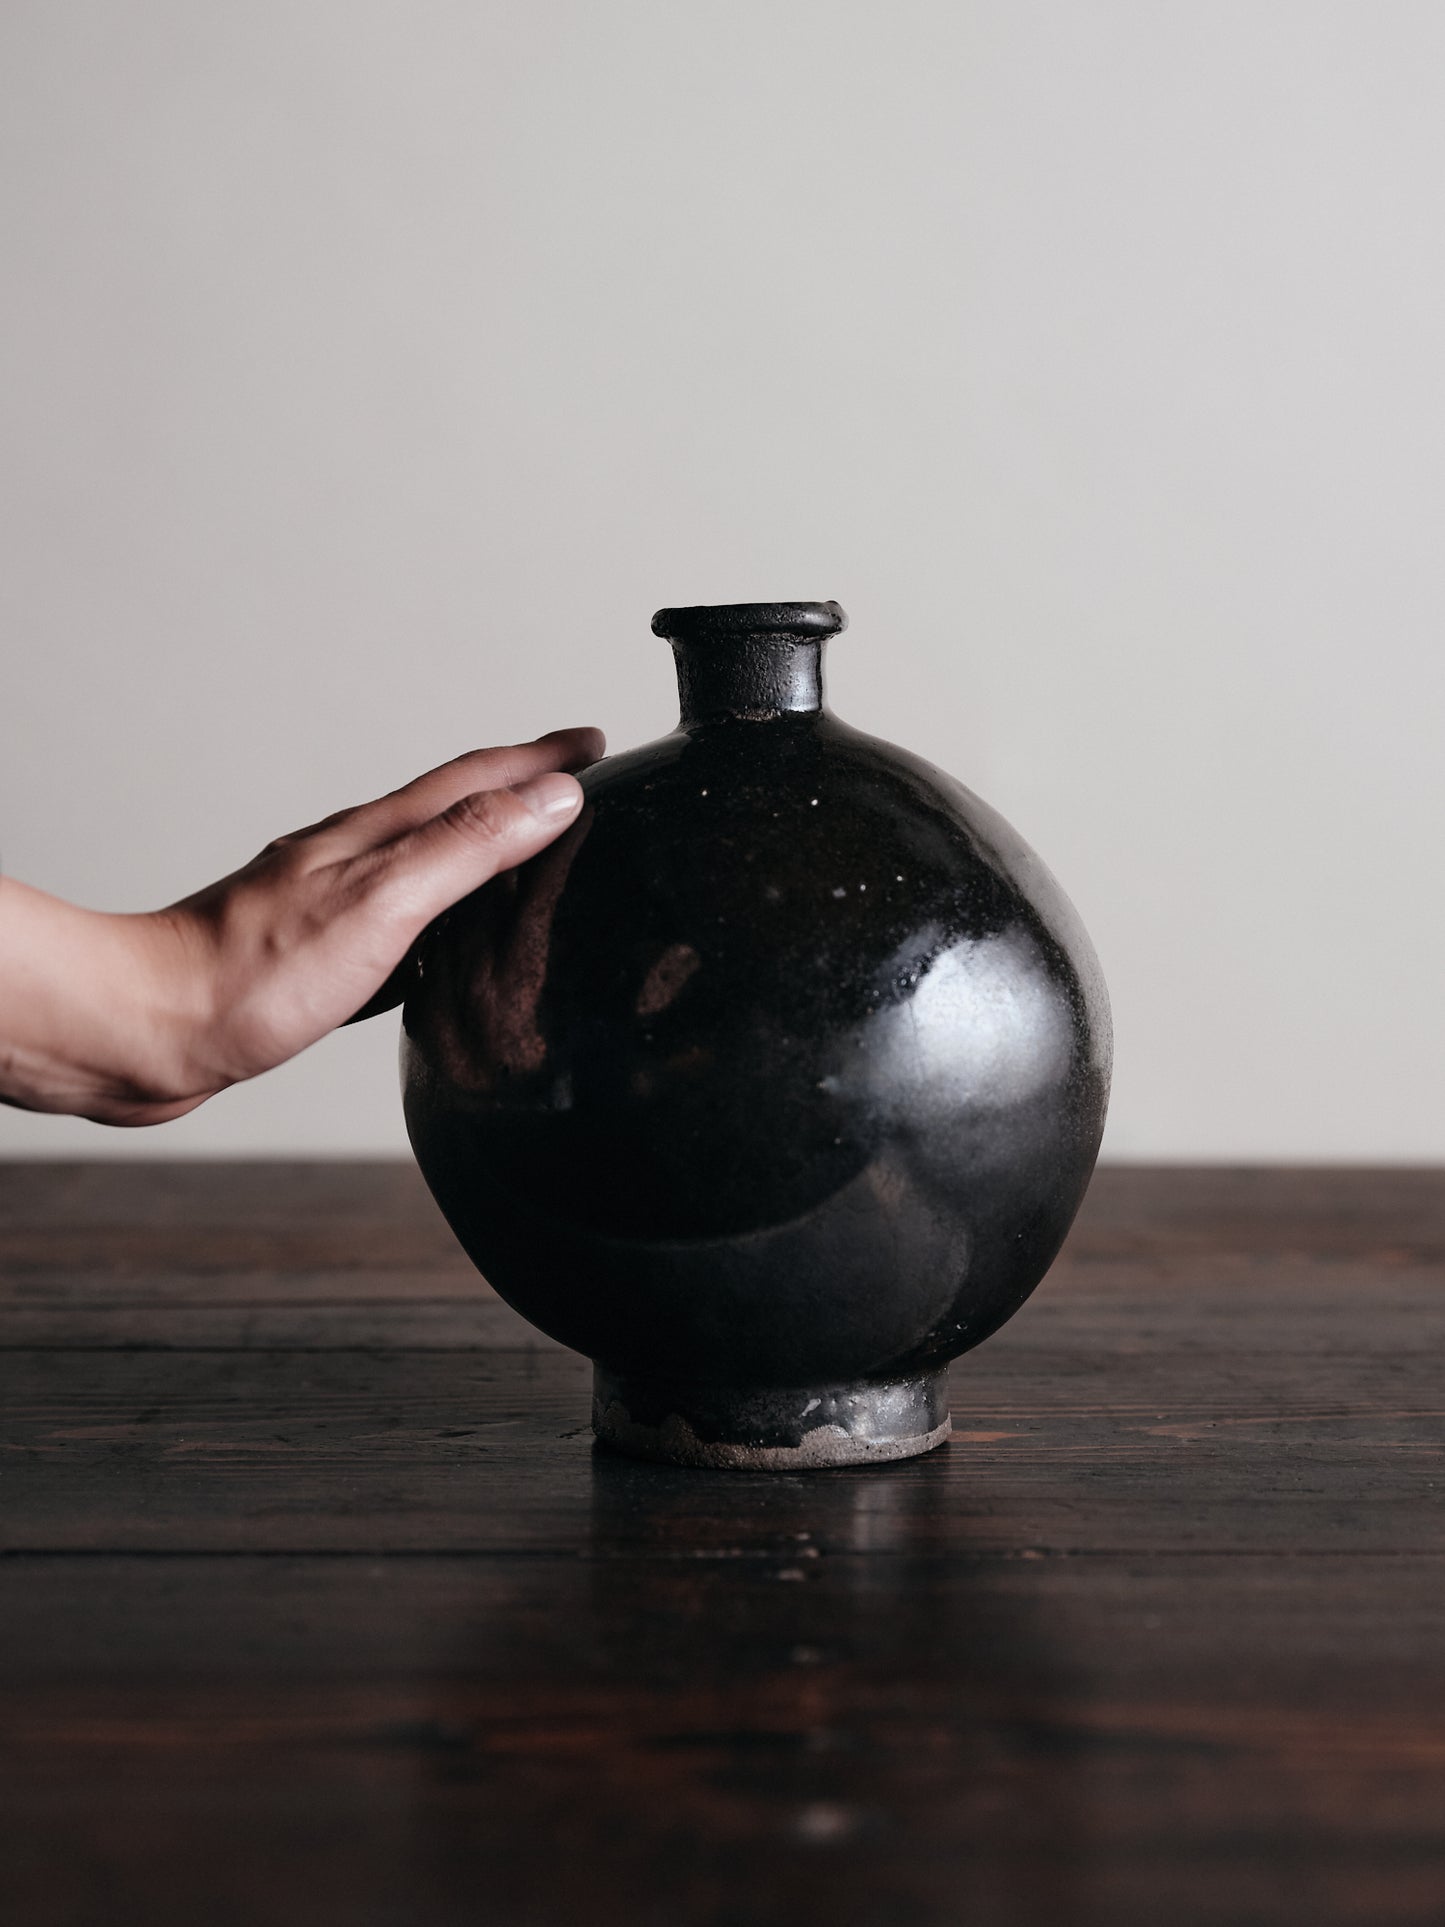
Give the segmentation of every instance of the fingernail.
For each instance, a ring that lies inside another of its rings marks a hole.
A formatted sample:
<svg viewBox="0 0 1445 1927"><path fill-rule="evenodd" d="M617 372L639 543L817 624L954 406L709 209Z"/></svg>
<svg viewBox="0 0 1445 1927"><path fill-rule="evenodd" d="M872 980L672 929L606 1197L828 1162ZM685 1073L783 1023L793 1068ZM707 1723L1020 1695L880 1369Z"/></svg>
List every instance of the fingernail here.
<svg viewBox="0 0 1445 1927"><path fill-rule="evenodd" d="M574 778L562 772L548 772L516 786L513 792L537 818L548 819L575 812L580 800L580 788Z"/></svg>

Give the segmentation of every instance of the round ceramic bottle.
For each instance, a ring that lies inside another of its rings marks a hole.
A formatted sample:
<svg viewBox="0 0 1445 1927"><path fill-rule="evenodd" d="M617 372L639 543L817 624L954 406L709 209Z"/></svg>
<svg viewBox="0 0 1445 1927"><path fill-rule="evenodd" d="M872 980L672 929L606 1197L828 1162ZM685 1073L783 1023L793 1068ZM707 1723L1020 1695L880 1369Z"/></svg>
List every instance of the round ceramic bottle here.
<svg viewBox="0 0 1445 1927"><path fill-rule="evenodd" d="M822 650L847 619L834 602L665 609L652 624L676 652L682 716L673 734L587 770L579 821L539 858L468 897L427 932L403 1020L403 1077L407 1124L421 1168L457 1236L496 1291L545 1331L595 1360L594 1427L625 1451L682 1463L761 1469L893 1460L935 1447L948 1435L947 1366L1016 1311L1055 1257L1092 1173L1108 1099L1111 1027L1100 969L1078 919L1051 874L997 814L933 766L837 720L823 704Z"/></svg>

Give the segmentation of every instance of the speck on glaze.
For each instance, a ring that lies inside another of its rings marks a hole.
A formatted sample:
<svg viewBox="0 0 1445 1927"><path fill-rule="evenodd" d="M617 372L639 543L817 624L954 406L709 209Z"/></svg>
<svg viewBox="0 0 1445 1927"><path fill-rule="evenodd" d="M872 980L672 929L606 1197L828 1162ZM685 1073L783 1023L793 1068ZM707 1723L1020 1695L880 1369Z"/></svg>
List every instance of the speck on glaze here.
<svg viewBox="0 0 1445 1927"><path fill-rule="evenodd" d="M598 1432L623 1449L676 1462L757 1470L874 1462L928 1449L946 1436L945 1367L1016 1311L1051 1263L1087 1186L1103 1128L1110 1068L1109 1010L1097 961L1075 914L1047 869L1000 817L940 770L836 719L823 704L823 646L846 622L836 603L784 603L661 611L653 626L675 649L683 713L672 735L592 767L578 823L538 859L468 897L427 932L404 1015L403 1072L406 1118L419 1162L453 1229L494 1288L543 1329L598 1363Z"/></svg>

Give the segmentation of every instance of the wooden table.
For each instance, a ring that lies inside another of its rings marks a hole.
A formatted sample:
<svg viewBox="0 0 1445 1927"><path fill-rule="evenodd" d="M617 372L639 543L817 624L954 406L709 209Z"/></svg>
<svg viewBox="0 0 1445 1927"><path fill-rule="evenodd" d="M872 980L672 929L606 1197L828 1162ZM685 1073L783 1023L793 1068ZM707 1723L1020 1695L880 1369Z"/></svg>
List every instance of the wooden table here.
<svg viewBox="0 0 1445 1927"><path fill-rule="evenodd" d="M593 1451L584 1362L540 1339L479 1286L408 1168L395 1165L0 1166L0 1918L16 1927L439 1927L443 1923L698 1927L1298 1923L1445 1922L1445 1295L1445 1173L1113 1170L1102 1172L1066 1254L1024 1313L954 1371L955 1442L929 1459L864 1471L763 1476L671 1471Z"/></svg>

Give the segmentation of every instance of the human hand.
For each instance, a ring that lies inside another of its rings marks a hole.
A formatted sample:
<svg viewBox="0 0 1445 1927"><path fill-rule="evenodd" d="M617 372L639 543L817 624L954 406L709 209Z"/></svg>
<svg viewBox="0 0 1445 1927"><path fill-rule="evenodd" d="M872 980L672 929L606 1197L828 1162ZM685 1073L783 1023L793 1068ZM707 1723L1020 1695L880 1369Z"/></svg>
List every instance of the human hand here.
<svg viewBox="0 0 1445 1927"><path fill-rule="evenodd" d="M604 753L599 730L556 731L530 744L471 752L392 793L272 842L246 867L165 910L129 916L86 911L7 879L0 879L0 1100L35 1110L71 1112L118 1126L156 1123L183 1115L226 1087L280 1064L353 1016L384 1009L402 994L390 981L422 928L457 899L542 850L575 819L583 798L573 774Z"/></svg>

